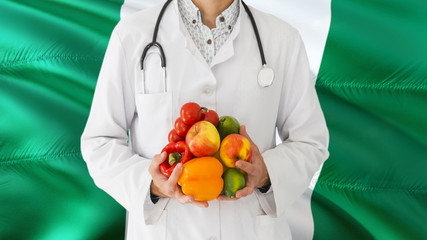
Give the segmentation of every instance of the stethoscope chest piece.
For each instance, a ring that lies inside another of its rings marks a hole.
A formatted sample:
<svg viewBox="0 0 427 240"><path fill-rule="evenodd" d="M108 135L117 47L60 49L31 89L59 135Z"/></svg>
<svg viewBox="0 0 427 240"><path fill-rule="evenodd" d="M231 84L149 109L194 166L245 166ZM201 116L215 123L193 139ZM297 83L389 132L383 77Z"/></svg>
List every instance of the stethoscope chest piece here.
<svg viewBox="0 0 427 240"><path fill-rule="evenodd" d="M266 88L264 87L269 87L272 83L274 79L274 71L270 68L265 65L264 65L258 74L258 83L261 87Z"/></svg>

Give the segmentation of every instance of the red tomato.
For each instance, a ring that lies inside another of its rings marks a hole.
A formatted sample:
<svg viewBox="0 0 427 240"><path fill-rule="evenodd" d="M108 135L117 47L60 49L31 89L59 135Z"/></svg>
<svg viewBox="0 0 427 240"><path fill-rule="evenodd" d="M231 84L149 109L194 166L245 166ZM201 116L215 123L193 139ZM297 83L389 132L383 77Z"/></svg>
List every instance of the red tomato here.
<svg viewBox="0 0 427 240"><path fill-rule="evenodd" d="M173 129L169 132L168 137L168 141L171 142L185 141L185 138L179 136L177 133L175 129Z"/></svg>
<svg viewBox="0 0 427 240"><path fill-rule="evenodd" d="M219 118L218 114L213 110L210 110L206 108L202 108L202 116L200 120L203 120L211 122L216 128L218 126Z"/></svg>
<svg viewBox="0 0 427 240"><path fill-rule="evenodd" d="M190 102L183 105L180 111L180 115L184 123L190 126L200 120L201 114L201 108L198 104L193 102Z"/></svg>
<svg viewBox="0 0 427 240"><path fill-rule="evenodd" d="M188 125L183 122L182 117L181 119L180 117L176 119L175 124L175 130L178 136L185 138L186 135L191 126L192 125Z"/></svg>

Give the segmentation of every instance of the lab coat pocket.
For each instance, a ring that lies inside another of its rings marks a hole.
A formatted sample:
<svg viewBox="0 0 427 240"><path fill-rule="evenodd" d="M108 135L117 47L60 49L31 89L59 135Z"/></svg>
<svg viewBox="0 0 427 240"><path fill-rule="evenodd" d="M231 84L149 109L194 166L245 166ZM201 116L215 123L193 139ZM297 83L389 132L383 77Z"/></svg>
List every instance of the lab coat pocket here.
<svg viewBox="0 0 427 240"><path fill-rule="evenodd" d="M275 234L275 230L274 225L275 227L275 221L271 216L267 215L259 215L257 216L256 217L256 228L258 237L264 239L274 239Z"/></svg>
<svg viewBox="0 0 427 240"><path fill-rule="evenodd" d="M143 238L148 239L165 240L167 231L166 224L168 216L167 211L163 210L162 214L160 215L159 219L156 224L145 225L143 221L144 221L142 216L129 213L129 217L127 223L127 227L126 240L139 240Z"/></svg>
<svg viewBox="0 0 427 240"><path fill-rule="evenodd" d="M136 130L136 139L138 140L135 144L141 155L150 158L159 153L168 141L168 133L172 128L172 94L169 92L161 92L163 93L147 94L136 94L137 117Z"/></svg>

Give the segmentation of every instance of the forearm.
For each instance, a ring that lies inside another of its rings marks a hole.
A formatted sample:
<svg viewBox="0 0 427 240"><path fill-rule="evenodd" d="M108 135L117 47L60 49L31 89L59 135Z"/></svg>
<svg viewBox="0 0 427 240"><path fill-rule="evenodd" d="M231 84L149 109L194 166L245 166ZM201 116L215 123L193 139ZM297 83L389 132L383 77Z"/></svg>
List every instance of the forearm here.
<svg viewBox="0 0 427 240"><path fill-rule="evenodd" d="M149 161L133 153L129 147L124 142L124 140L102 137L92 137L87 130L82 136L81 147L83 157L87 164L90 173L96 185L108 193L117 201L128 210L132 207L132 203L136 197L137 193L150 181L148 174L143 174L148 172Z"/></svg>

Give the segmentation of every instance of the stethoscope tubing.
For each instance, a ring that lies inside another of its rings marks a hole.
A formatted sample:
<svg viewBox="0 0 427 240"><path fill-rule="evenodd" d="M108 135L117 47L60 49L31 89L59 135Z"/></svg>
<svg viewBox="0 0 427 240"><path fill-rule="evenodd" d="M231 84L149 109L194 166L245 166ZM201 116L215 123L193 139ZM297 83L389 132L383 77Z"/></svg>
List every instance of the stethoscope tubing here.
<svg viewBox="0 0 427 240"><path fill-rule="evenodd" d="M264 66L267 64L265 58L264 52L259 33L256 23L252 14L252 13L249 8L244 2L245 1L241 1L243 6L249 17L255 34L259 50L261 58L262 64Z"/></svg>
<svg viewBox="0 0 427 240"><path fill-rule="evenodd" d="M158 48L160 53L161 63L162 68L166 68L166 58L162 47L161 44L156 41L160 24L161 21L164 13L167 7L172 1L173 0L168 0L163 6L160 12L156 22L155 29L154 29L152 42L147 45L143 51L141 58L141 70L143 70L144 66L144 64L143 63L149 49L154 46Z"/></svg>
<svg viewBox="0 0 427 240"><path fill-rule="evenodd" d="M155 47L159 50L159 54L161 62L161 66L163 71L164 91L166 91L166 57L163 50L161 44L157 42L157 37L160 24L164 13L169 4L173 1L171 0L167 0L163 6L161 10L157 19L156 24L154 29L152 42L149 43L144 49L140 60L142 73L142 83L143 93L145 93L145 86L144 88L145 83L144 70L144 61L146 57L148 51L151 47ZM248 6L242 1L241 1L244 8L249 17L255 34L263 68L260 71L258 78L258 82L261 87L266 87L270 86L274 78L274 73L272 69L267 67L267 64L265 58L264 52L259 33L255 20ZM261 79L260 76L268 76L269 81L262 81L266 79ZM260 73L267 73L268 74L262 74Z"/></svg>

